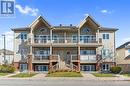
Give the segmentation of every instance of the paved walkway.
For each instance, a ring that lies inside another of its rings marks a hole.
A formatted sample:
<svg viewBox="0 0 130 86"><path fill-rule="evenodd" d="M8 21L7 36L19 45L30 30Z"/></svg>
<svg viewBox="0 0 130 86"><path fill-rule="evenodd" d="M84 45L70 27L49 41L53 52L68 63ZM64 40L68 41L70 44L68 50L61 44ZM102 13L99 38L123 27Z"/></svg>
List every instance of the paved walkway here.
<svg viewBox="0 0 130 86"><path fill-rule="evenodd" d="M82 74L86 80L130 80L130 77L125 76L121 75L116 75L116 77L96 77L90 73L82 73Z"/></svg>
<svg viewBox="0 0 130 86"><path fill-rule="evenodd" d="M82 73L83 77L87 80L97 80L97 77L96 77L90 73Z"/></svg>
<svg viewBox="0 0 130 86"><path fill-rule="evenodd" d="M36 76L30 77L33 79L43 79L46 75L46 73L42 73L38 74L34 75Z"/></svg>

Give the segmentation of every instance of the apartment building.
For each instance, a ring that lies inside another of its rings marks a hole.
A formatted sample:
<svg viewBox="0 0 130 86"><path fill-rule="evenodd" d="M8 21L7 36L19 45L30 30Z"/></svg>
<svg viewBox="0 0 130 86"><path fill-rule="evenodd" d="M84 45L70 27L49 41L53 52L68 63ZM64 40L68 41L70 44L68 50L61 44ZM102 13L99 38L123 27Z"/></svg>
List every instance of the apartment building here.
<svg viewBox="0 0 130 86"><path fill-rule="evenodd" d="M117 66L123 67L122 68L122 72L126 73L130 73L130 42L127 42L121 45L116 49L117 53L116 58L116 62Z"/></svg>
<svg viewBox="0 0 130 86"><path fill-rule="evenodd" d="M14 34L14 65L18 70L23 71L27 70L32 71L44 71L62 69L71 69L79 71L94 71L102 69L103 70L109 70L111 66L114 66L115 62L115 55L114 57L115 51L115 32L119 29L113 28L111 28L103 27L99 24L89 15L83 19L79 24L79 25L75 26L71 24L67 26L65 26L61 24L58 26L54 26L49 23L46 19L41 16L40 16L33 22L28 26L27 27L17 28L13 28Z"/></svg>

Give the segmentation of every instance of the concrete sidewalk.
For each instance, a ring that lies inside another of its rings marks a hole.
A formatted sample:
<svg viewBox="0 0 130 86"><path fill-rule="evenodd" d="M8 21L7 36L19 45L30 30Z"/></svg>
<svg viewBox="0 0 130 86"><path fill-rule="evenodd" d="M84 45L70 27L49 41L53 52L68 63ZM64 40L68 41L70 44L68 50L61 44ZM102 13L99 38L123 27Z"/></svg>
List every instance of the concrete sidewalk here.
<svg viewBox="0 0 130 86"><path fill-rule="evenodd" d="M42 73L38 74L34 75L36 76L30 77L33 79L43 79L46 75L46 73Z"/></svg>
<svg viewBox="0 0 130 86"><path fill-rule="evenodd" d="M114 77L97 77L90 73L82 73L82 74L86 80L130 80L130 77L125 76L121 75L117 75Z"/></svg>
<svg viewBox="0 0 130 86"><path fill-rule="evenodd" d="M55 81L62 80L78 80L76 81L87 80L87 81L91 80L89 81L93 80L97 81L97 80L101 81L99 80L113 81L127 81L125 80L129 81L128 80L130 81L130 77L127 77L122 75L118 75L115 77L96 77L90 73L82 73L83 77L45 77L46 75L46 73L40 73L32 77L24 78L19 78L9 77L17 74L19 73L13 73L15 74L10 74L5 76L1 76L0 79L6 79L4 80L13 79L20 79L35 80L57 80Z"/></svg>

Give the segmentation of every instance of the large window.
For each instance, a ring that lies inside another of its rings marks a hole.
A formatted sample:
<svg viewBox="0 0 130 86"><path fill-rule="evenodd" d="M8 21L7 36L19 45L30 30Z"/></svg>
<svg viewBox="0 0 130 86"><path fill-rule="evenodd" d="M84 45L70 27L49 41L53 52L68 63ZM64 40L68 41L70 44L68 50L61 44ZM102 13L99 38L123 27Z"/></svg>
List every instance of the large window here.
<svg viewBox="0 0 130 86"><path fill-rule="evenodd" d="M109 64L103 64L102 66L102 70L106 70L105 71L110 69Z"/></svg>
<svg viewBox="0 0 130 86"><path fill-rule="evenodd" d="M95 65L81 65L80 68L81 71L95 71L96 69Z"/></svg>
<svg viewBox="0 0 130 86"><path fill-rule="evenodd" d="M73 35L73 43L76 43L77 41L77 36L75 35Z"/></svg>
<svg viewBox="0 0 130 86"><path fill-rule="evenodd" d="M27 71L27 64L23 63L24 64L20 64L20 71Z"/></svg>
<svg viewBox="0 0 130 86"><path fill-rule="evenodd" d="M22 40L27 39L27 33L21 33L21 38Z"/></svg>
<svg viewBox="0 0 130 86"><path fill-rule="evenodd" d="M80 51L81 55L96 55L96 50L82 50Z"/></svg>
<svg viewBox="0 0 130 86"><path fill-rule="evenodd" d="M109 39L109 34L103 34L103 39Z"/></svg>
<svg viewBox="0 0 130 86"><path fill-rule="evenodd" d="M107 57L109 55L110 51L109 49L103 49L102 52L103 57Z"/></svg>
<svg viewBox="0 0 130 86"><path fill-rule="evenodd" d="M48 41L49 39L50 41L50 36L46 35L34 35L35 44L36 43L47 43Z"/></svg>
<svg viewBox="0 0 130 86"><path fill-rule="evenodd" d="M46 65L36 65L35 67L35 71L48 71L48 66Z"/></svg>
<svg viewBox="0 0 130 86"><path fill-rule="evenodd" d="M96 41L96 36L94 35L81 35L80 38L80 42L87 43L92 43Z"/></svg>

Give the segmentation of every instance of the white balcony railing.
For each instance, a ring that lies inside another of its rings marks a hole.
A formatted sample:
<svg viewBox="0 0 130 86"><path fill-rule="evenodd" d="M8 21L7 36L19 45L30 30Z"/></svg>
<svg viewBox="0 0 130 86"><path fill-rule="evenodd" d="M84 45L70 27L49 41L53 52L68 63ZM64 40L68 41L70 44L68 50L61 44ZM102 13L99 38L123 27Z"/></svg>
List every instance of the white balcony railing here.
<svg viewBox="0 0 130 86"><path fill-rule="evenodd" d="M49 60L49 55L36 54L35 53L33 60Z"/></svg>
<svg viewBox="0 0 130 86"><path fill-rule="evenodd" d="M96 60L96 55L80 55L80 61L87 62L96 62L97 58Z"/></svg>
<svg viewBox="0 0 130 86"><path fill-rule="evenodd" d="M71 61L74 60L78 60L78 55L74 54L76 55L71 55Z"/></svg>
<svg viewBox="0 0 130 86"><path fill-rule="evenodd" d="M40 43L38 44L45 43L51 43L51 40L52 42L53 43L78 43L78 39L79 39L79 43L98 43L98 40L100 44L102 40L101 41L101 37L100 39L96 39L96 36L92 35L88 36L90 35L86 36L87 35L83 36L85 35L79 37L75 36L74 37L72 36L67 37L69 36L64 37L66 36L52 36L52 40L51 39L50 36L46 36L42 35L44 36L38 35L36 36L32 39L30 39L29 40L30 43L31 41L32 40L34 41L31 43Z"/></svg>
<svg viewBox="0 0 130 86"><path fill-rule="evenodd" d="M75 39L72 37L56 37L58 38L53 38L52 43L77 43L78 41L78 39L76 37Z"/></svg>

